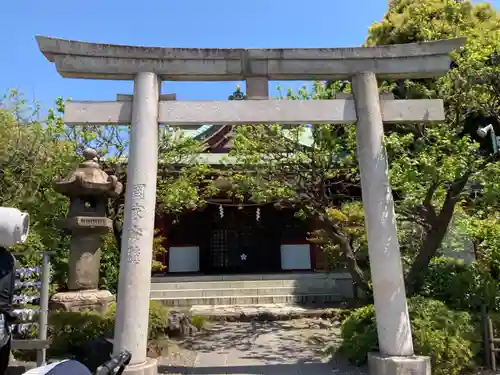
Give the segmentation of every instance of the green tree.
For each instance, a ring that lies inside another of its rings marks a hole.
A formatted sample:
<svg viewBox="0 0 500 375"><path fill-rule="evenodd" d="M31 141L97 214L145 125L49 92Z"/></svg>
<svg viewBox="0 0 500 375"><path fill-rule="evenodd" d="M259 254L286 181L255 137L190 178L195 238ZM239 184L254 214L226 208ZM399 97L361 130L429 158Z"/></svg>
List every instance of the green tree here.
<svg viewBox="0 0 500 375"><path fill-rule="evenodd" d="M441 98L445 101L446 117L445 122L428 126L407 126L394 129L387 137L387 144L391 166L391 182L402 197L397 207L401 220L409 221L419 228L415 232L420 236L412 253L407 254L412 262L407 274L407 283L411 292L418 291L419 287L415 282L420 271L427 267L440 248L454 214L460 210L473 215L479 207L496 202L500 185L497 157L493 152L490 139L483 140L476 135L477 127L492 123L497 130L500 123L498 79L500 73L497 58L500 35L500 16L490 5L483 3L474 5L469 1L458 2L441 0L412 1L400 0L395 2L383 20L370 28L367 45L372 45L415 42L461 37L466 38L466 45L454 58L454 62L449 73L437 80L407 80L403 82L384 82L398 98Z"/></svg>
<svg viewBox="0 0 500 375"><path fill-rule="evenodd" d="M66 216L69 200L53 190L53 179L63 177L73 170L81 160L81 151L88 146L99 151L100 163L109 174L115 174L126 187L126 170L128 147L128 131L127 127L103 126L66 126L63 122L64 100L59 98L54 109L50 109L46 119L41 119L38 106L30 103L17 91L11 91L0 104L0 205L16 207L30 213L31 221L30 234L26 243L18 246L15 250L23 255L18 259L24 263L38 262L40 251L55 250L57 255L53 258L54 282L64 290L67 277L67 258L69 246L68 237L59 228L59 221ZM157 214L162 215L190 210L204 204L204 198L213 190L207 181L211 181L210 168L196 158L201 149L200 144L179 130L164 128L159 144L159 163L157 207ZM113 234L105 237L103 243L103 260L101 264L101 285L112 291L116 290L119 262L123 216L124 195L109 201L108 216L113 219ZM162 236L156 236L154 243L154 253L164 252ZM161 263L153 261L153 269L162 269Z"/></svg>
<svg viewBox="0 0 500 375"><path fill-rule="evenodd" d="M358 263L358 259L366 257L366 244L361 233L363 215L360 204L352 201L353 191L359 192L359 179L355 162L355 153L349 152L356 149L354 126L314 125L311 130L306 126L287 127L275 125L271 126L261 125L241 126L237 128L233 148L229 154L237 159L236 167L228 173L232 182L233 194L240 199L248 198L258 202L274 202L277 206L295 209L298 216L315 222L318 230L311 234L311 239L319 244L328 252L341 252L343 262L359 286L369 293L368 278L366 273ZM287 100L305 100L327 98L333 95L332 90L317 82L310 93L305 87L296 94L290 91L280 97ZM332 266L339 265L334 256Z"/></svg>
<svg viewBox="0 0 500 375"><path fill-rule="evenodd" d="M497 156L493 155L490 141L479 138L476 133L477 127L491 123L498 129L499 122L498 49L500 45L499 16L490 5L440 0L419 1L397 0L382 22L372 25L366 45L403 43L461 37L467 37L466 47L454 56L454 63L449 73L439 79L410 80L394 82L380 82L381 91L390 91L399 99L443 98L447 116L444 122L430 125L412 124L386 126L386 143L390 164L390 175L395 197L407 282L410 294L419 291L419 272L427 268L431 259L438 254L452 219L458 211L472 216L497 201L500 182ZM351 223L353 201L359 198L359 192L353 196L354 189L359 186L354 126L349 125L314 125L306 147L303 141L307 132L306 127L250 126L239 128L234 153L251 173L237 175L236 185L244 191L251 191L254 199L280 202L296 207L302 215L321 223L323 237L318 240L326 244L325 237L331 241L327 246L340 250L339 254L358 285L368 289L369 280L359 263L360 256L366 249L366 241L352 241L363 236L346 223ZM327 82L326 87L316 82L311 93L304 89L295 94L288 92L285 99L330 99L339 91L350 92L349 82ZM359 220L362 216L359 210L353 217Z"/></svg>
<svg viewBox="0 0 500 375"><path fill-rule="evenodd" d="M25 244L17 246L14 250L20 252L24 255L18 258L21 262L31 264L39 262L40 257L35 254L45 250L55 250L67 248L68 244L58 225L59 219L65 215L68 203L65 198L55 193L52 187L52 181L55 176L67 173L76 160L72 143L62 139L63 129L50 119L45 122L40 120L39 108L36 104L30 103L17 91L11 90L0 103L0 205L15 207L30 213L30 234Z"/></svg>

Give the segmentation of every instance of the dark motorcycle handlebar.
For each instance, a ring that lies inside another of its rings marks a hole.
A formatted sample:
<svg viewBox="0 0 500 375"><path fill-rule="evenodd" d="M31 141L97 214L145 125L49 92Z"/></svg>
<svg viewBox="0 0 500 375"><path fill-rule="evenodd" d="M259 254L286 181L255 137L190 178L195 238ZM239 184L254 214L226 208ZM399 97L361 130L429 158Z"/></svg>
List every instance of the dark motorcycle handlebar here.
<svg viewBox="0 0 500 375"><path fill-rule="evenodd" d="M96 375L106 375L115 374L115 370L118 369L115 375L121 375L126 367L130 363L131 357L131 353L125 350L122 351L97 368Z"/></svg>

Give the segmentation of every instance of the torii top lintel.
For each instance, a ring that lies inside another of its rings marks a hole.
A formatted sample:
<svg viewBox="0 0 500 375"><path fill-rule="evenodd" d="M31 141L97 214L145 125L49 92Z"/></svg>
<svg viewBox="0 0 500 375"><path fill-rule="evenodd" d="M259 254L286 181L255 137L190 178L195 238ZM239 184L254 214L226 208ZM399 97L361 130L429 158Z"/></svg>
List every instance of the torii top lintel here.
<svg viewBox="0 0 500 375"><path fill-rule="evenodd" d="M345 79L362 72L372 72L385 79L413 78L430 78L445 74L450 68L450 53L464 45L465 39L454 39L406 44L369 47L341 48L265 49L214 49L145 47L82 42L41 36L36 36L39 48L49 61L55 62L57 71L64 77L77 78L121 80L131 80L137 72L156 72L162 80L185 81L227 81L242 80L253 77L265 77L270 80L318 80Z"/></svg>

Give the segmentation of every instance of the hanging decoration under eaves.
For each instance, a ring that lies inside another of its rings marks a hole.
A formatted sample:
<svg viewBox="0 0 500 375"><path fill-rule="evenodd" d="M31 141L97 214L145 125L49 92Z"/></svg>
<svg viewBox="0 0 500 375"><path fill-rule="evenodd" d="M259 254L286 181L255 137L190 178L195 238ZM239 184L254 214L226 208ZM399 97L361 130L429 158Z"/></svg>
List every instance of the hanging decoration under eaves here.
<svg viewBox="0 0 500 375"><path fill-rule="evenodd" d="M223 205L219 205L219 215L220 219L223 219L225 214L224 207ZM259 222L261 217L261 212L260 207L257 207L256 210L256 215L255 217L257 222ZM238 209L243 209L243 206L239 204Z"/></svg>

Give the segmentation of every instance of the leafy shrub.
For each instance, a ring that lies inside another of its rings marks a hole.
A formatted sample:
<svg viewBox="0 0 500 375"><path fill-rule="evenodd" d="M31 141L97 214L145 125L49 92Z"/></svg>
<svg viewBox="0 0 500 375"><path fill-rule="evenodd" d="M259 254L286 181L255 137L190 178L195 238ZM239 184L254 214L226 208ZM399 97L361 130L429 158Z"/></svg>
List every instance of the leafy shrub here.
<svg viewBox="0 0 500 375"><path fill-rule="evenodd" d="M415 351L417 355L430 356L432 364L433 373L440 375L455 375L470 365L480 348L476 340L479 340L476 327L470 313L450 310L443 302L421 297L416 297L409 300L409 308ZM358 365L366 363L368 352L378 351L378 343L374 308L371 304L354 311L343 323L341 327L341 334L343 341L337 351L341 356Z"/></svg>
<svg viewBox="0 0 500 375"><path fill-rule="evenodd" d="M357 309L348 317L344 321L341 326L341 331L342 343L338 349L338 353L347 359L352 363L358 365L363 365L367 360L367 356L369 352L378 351L378 346L377 331L375 318L374 305L368 305Z"/></svg>
<svg viewBox="0 0 500 375"><path fill-rule="evenodd" d="M155 301L150 301L149 317L148 332L148 339L156 339L161 337L165 335L166 330L168 327L168 309L163 305ZM107 312L107 316L109 317L114 321L116 310L116 304L112 304Z"/></svg>
<svg viewBox="0 0 500 375"><path fill-rule="evenodd" d="M423 281L423 288L420 294L424 296L445 302L450 307L458 310L479 311L481 304L484 303L492 310L496 309L496 301L499 294L498 283L490 274L487 270L482 269L477 263L467 264L460 260L446 257L440 257L433 260L427 269L422 273Z"/></svg>
<svg viewBox="0 0 500 375"><path fill-rule="evenodd" d="M155 301L150 301L149 320L149 324L148 337L151 339L155 339L164 336L168 325L168 309L163 305Z"/></svg>
<svg viewBox="0 0 500 375"><path fill-rule="evenodd" d="M204 316L195 315L191 317L191 324L199 330L201 330L203 329L205 325L206 319Z"/></svg>
<svg viewBox="0 0 500 375"><path fill-rule="evenodd" d="M111 337L114 325L114 317L92 312L77 312L55 311L50 313L49 318L49 334L52 340L51 341L50 351L52 356L63 356L67 354L75 354L88 342L96 338L104 336Z"/></svg>
<svg viewBox="0 0 500 375"><path fill-rule="evenodd" d="M114 294L117 293L119 274L120 252L117 246L117 242L113 234L111 233L103 237L103 242L101 246L101 255L99 288L107 290Z"/></svg>
<svg viewBox="0 0 500 375"><path fill-rule="evenodd" d="M68 354L74 355L79 352L84 345L90 341L102 337L112 337L114 328L116 305L112 304L106 314L102 314L94 312L75 312L55 311L50 313L49 318L49 337L51 337L51 344L50 351L52 356L64 356ZM168 321L168 310L162 305L152 300L150 305L149 326L149 330L148 335L149 339L156 339L164 336Z"/></svg>

